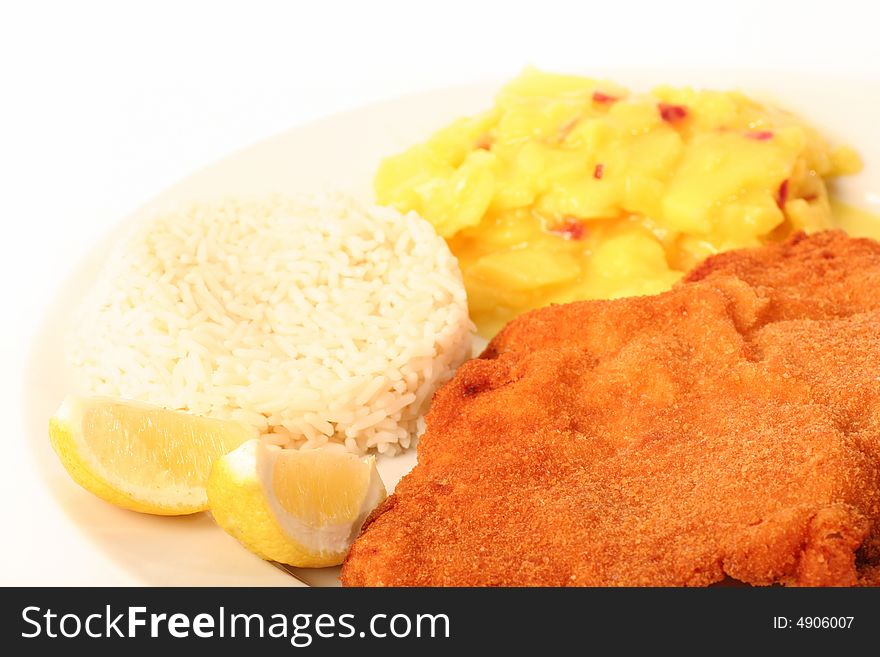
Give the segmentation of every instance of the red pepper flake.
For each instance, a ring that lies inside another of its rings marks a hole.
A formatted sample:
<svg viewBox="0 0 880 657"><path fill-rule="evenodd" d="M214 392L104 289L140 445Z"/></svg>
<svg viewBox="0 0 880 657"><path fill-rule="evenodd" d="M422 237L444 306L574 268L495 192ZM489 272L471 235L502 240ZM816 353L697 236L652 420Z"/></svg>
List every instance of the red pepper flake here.
<svg viewBox="0 0 880 657"><path fill-rule="evenodd" d="M592 100L597 103L604 104L609 104L615 102L620 99L616 96L606 94L600 91L594 91L592 95Z"/></svg>
<svg viewBox="0 0 880 657"><path fill-rule="evenodd" d="M495 140L487 133L485 133L478 137L474 145L476 149L490 150Z"/></svg>
<svg viewBox="0 0 880 657"><path fill-rule="evenodd" d="M745 133L746 138L754 139L760 141L766 141L772 139L774 135L773 131L750 131Z"/></svg>
<svg viewBox="0 0 880 657"><path fill-rule="evenodd" d="M777 195L777 205L782 209L787 201L788 197L789 180L785 179L781 184L778 190Z"/></svg>
<svg viewBox="0 0 880 657"><path fill-rule="evenodd" d="M680 105L676 105L664 103L658 103L658 110L662 119L670 123L676 123L684 120L687 116L687 107Z"/></svg>
<svg viewBox="0 0 880 657"><path fill-rule="evenodd" d="M598 163L595 167L593 177L598 180L602 179L604 172L604 164Z"/></svg>
<svg viewBox="0 0 880 657"><path fill-rule="evenodd" d="M566 239L575 240L579 240L583 238L586 231L584 224L579 220L571 218L566 218L563 222L550 229L549 231L560 235Z"/></svg>

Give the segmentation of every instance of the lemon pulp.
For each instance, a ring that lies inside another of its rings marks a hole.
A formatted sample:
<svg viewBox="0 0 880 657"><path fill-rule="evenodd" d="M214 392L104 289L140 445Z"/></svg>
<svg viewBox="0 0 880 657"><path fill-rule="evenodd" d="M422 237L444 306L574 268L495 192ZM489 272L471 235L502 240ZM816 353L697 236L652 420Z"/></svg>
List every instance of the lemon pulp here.
<svg viewBox="0 0 880 657"><path fill-rule="evenodd" d="M49 423L50 440L62 463L77 483L107 501L127 509L162 515L173 515L193 513L207 509L205 486L213 460L259 434L256 428L233 421L211 419L138 402L103 398L85 398L71 397L64 402Z"/></svg>
<svg viewBox="0 0 880 657"><path fill-rule="evenodd" d="M218 524L246 547L264 559L302 567L322 567L340 564L370 511L386 497L386 491L376 469L375 457L359 457L342 449L284 450L253 439L215 462L208 483L208 494L211 512Z"/></svg>

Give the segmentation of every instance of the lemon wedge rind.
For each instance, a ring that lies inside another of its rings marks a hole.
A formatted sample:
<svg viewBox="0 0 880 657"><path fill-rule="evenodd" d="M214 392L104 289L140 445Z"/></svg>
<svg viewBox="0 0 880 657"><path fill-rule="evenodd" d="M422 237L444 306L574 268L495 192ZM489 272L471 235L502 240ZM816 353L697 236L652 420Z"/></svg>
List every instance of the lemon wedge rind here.
<svg viewBox="0 0 880 657"><path fill-rule="evenodd" d="M169 440L179 440L177 460L181 469L191 468L186 459L186 451L191 448L193 454L200 449L199 458L205 463L259 434L257 428L234 421L209 419L140 402L100 397L67 397L49 423L50 443L72 479L82 487L106 501L125 509L156 515L187 515L207 510L207 497L205 487L207 475L188 482L162 469L147 482L138 480L147 466L140 457L151 449L144 444L140 452L131 448L139 441L139 432L165 432ZM97 412L106 414L103 429L105 436L87 435L97 430L88 421ZM103 449L116 452L112 464L99 457L93 446L105 442ZM193 438L197 434L207 437L207 444L197 445ZM116 422L112 421L114 409L121 410L125 415Z"/></svg>
<svg viewBox="0 0 880 657"><path fill-rule="evenodd" d="M207 487L211 512L218 524L247 548L263 559L300 567L324 567L340 564L368 515L386 496L385 488L375 466L375 457L360 457L342 450L315 450L307 451L285 450L254 439L214 463ZM282 503L276 483L279 470L290 469L294 478L291 485L295 488L297 472L305 475L309 468L318 477L340 476L339 495L349 493L353 502L344 513L321 515L318 508L306 508L297 516Z"/></svg>

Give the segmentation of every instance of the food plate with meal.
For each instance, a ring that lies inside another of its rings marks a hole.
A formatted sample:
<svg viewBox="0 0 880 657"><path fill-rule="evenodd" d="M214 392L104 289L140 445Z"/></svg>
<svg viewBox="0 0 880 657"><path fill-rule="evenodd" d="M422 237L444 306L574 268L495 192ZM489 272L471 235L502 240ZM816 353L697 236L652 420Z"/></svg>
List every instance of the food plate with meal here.
<svg viewBox="0 0 880 657"><path fill-rule="evenodd" d="M706 585L733 579L751 584L871 584L880 562L880 388L880 252L876 164L880 151L861 83L792 76L682 72L662 80L646 72L606 71L594 78L526 70L512 81L473 85L390 101L294 129L223 160L156 197L89 254L46 318L32 354L28 413L39 462L59 501L109 556L150 583L283 583L374 585Z"/></svg>

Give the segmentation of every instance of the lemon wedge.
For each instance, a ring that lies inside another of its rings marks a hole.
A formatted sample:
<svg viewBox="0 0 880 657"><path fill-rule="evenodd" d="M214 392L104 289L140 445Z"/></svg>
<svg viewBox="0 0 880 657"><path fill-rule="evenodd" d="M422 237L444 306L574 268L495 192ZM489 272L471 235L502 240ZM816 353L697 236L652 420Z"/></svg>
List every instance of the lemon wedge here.
<svg viewBox="0 0 880 657"><path fill-rule="evenodd" d="M360 457L335 446L312 450L288 450L251 440L214 462L207 486L210 509L217 523L247 548L262 558L300 567L322 567L340 564L370 511L386 497L386 491L376 468L375 457Z"/></svg>
<svg viewBox="0 0 880 657"><path fill-rule="evenodd" d="M162 515L182 515L207 510L207 498L205 487L213 460L258 435L258 429L238 422L211 419L138 402L101 398L67 398L49 422L50 441L67 471L76 482L99 497L118 506L140 512Z"/></svg>

